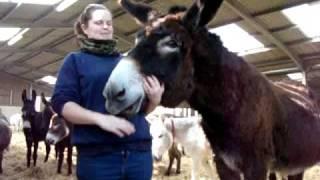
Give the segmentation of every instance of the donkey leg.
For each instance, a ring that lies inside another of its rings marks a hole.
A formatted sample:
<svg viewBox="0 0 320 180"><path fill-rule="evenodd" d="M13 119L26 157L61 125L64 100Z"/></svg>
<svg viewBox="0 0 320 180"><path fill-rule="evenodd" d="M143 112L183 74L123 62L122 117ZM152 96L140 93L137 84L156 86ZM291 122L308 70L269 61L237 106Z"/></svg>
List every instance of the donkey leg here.
<svg viewBox="0 0 320 180"><path fill-rule="evenodd" d="M34 143L34 147L33 156L34 166L36 166L37 157L38 143L40 142L36 141Z"/></svg>
<svg viewBox="0 0 320 180"><path fill-rule="evenodd" d="M45 162L47 162L49 157L50 151L51 150L50 145L49 143L45 142L46 151L46 155L44 161Z"/></svg>
<svg viewBox="0 0 320 180"><path fill-rule="evenodd" d="M61 172L61 167L63 162L64 156L64 152L65 146L61 146L58 151L59 151L58 163L57 172L59 175Z"/></svg>
<svg viewBox="0 0 320 180"><path fill-rule="evenodd" d="M174 159L175 158L173 154L171 152L170 154L170 149L169 152L169 164L167 169L165 173L165 175L169 176L171 171Z"/></svg>
<svg viewBox="0 0 320 180"><path fill-rule="evenodd" d="M266 180L267 176L267 169L265 165L264 166L263 161L256 159L252 159L250 163L249 161L247 165L244 169L244 179L247 180Z"/></svg>
<svg viewBox="0 0 320 180"><path fill-rule="evenodd" d="M271 174L270 172L269 179L270 180L277 180L276 174L273 172Z"/></svg>
<svg viewBox="0 0 320 180"><path fill-rule="evenodd" d="M58 156L58 149L59 149L58 145L55 145L55 157L57 160Z"/></svg>
<svg viewBox="0 0 320 180"><path fill-rule="evenodd" d="M177 153L176 151L177 155L176 159L177 161L176 170L176 174L180 174L181 172L181 159L182 155L180 151L177 149Z"/></svg>
<svg viewBox="0 0 320 180"><path fill-rule="evenodd" d="M303 178L304 172L301 173L296 175L288 176L288 180L303 180Z"/></svg>
<svg viewBox="0 0 320 180"><path fill-rule="evenodd" d="M4 173L3 172L2 166L3 156L3 151L0 151L0 174Z"/></svg>
<svg viewBox="0 0 320 180"><path fill-rule="evenodd" d="M33 141L29 141L25 142L27 143L27 152L26 156L27 160L27 167L30 167L31 156L32 142Z"/></svg>
<svg viewBox="0 0 320 180"><path fill-rule="evenodd" d="M68 148L67 158L68 168L68 175L72 174L72 153L73 149L71 145L69 145Z"/></svg>
<svg viewBox="0 0 320 180"><path fill-rule="evenodd" d="M217 173L218 173L220 179L223 180L241 180L241 178L240 173L237 172L231 169L226 165L222 159L216 156L215 155L214 160L216 164Z"/></svg>

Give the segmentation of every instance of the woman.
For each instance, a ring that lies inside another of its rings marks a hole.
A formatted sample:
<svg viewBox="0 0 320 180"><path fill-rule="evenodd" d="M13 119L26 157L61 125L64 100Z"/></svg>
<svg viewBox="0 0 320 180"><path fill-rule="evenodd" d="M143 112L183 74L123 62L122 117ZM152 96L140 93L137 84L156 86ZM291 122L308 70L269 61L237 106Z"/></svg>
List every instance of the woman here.
<svg viewBox="0 0 320 180"><path fill-rule="evenodd" d="M109 10L105 6L97 4L90 4L84 10L75 24L75 31L81 51L72 52L66 56L63 64L60 70L52 99L53 107L55 111L69 121L74 124L74 131L72 135L72 140L78 151L77 168L77 176L79 180L132 179L144 180L151 179L152 171L151 138L148 124L145 119L144 114L153 110L160 102L164 88L155 77L151 76L144 79L144 87L149 100L146 110L127 120L122 118L111 115L105 109L105 99L102 94L104 86L111 72L118 62L121 57L115 48L116 42L113 38L112 16Z"/></svg>

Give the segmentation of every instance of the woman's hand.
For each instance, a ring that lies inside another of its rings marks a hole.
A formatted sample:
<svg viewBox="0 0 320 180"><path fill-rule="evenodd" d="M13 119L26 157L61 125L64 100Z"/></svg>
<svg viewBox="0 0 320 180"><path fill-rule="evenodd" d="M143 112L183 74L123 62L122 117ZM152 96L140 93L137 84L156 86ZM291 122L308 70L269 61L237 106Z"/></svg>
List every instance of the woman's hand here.
<svg viewBox="0 0 320 180"><path fill-rule="evenodd" d="M135 128L132 123L131 123L125 119L111 115L107 115L97 112L86 109L82 107L78 104L70 101L66 103L63 107L62 114L65 119L74 124L91 125L96 125L100 127L102 129L106 131L111 132L119 136L119 137L123 137L127 135L129 135L135 132Z"/></svg>
<svg viewBox="0 0 320 180"><path fill-rule="evenodd" d="M135 132L135 128L134 125L125 119L116 116L110 115L106 115L100 114L100 117L97 117L96 124L103 130L111 132L121 137L127 136Z"/></svg>
<svg viewBox="0 0 320 180"><path fill-rule="evenodd" d="M152 75L150 76L148 76L144 77L143 82L144 80L143 84L145 92L149 100L149 103L146 110L146 114L150 113L152 111L160 104L163 92L164 92L164 85L160 83L156 77Z"/></svg>

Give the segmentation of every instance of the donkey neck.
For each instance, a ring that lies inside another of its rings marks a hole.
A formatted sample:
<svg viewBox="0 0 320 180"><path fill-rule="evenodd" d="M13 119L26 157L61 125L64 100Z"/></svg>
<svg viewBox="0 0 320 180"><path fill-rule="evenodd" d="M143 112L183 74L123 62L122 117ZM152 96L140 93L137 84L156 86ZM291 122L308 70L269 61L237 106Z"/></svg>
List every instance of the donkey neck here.
<svg viewBox="0 0 320 180"><path fill-rule="evenodd" d="M249 64L240 57L224 48L218 36L214 34L208 33L202 31L195 35L195 42L197 42L193 48L192 57L194 65L194 79L195 87L194 96L202 96L198 101L218 110L222 113L233 113L245 103L247 105L251 103L255 103L251 99L257 100L261 98L259 95L273 94L271 89L273 85L259 72L251 65Z"/></svg>
<svg viewBox="0 0 320 180"><path fill-rule="evenodd" d="M272 127L272 122L274 114L279 114L277 109L279 106L276 95L272 89L273 85L266 78L251 65L246 62L241 58L227 50L216 36L208 33L201 41L199 40L193 52L194 76L195 89L189 101L190 105L202 114L204 121L205 127L210 127L206 133L212 133L218 142L220 139L222 143L226 143L223 139L233 136L245 136L245 139L249 142L260 125L267 123L271 124L263 127ZM247 134L236 134L233 132L243 132L248 131ZM253 130L251 131L240 129L241 127L249 128ZM261 130L266 132L266 134L270 133L268 128ZM266 113L271 117L261 116L262 113ZM264 109L268 109L268 112L263 112ZM231 137L231 139L237 139L237 137ZM253 117L248 117L251 113ZM264 119L271 120L268 122Z"/></svg>

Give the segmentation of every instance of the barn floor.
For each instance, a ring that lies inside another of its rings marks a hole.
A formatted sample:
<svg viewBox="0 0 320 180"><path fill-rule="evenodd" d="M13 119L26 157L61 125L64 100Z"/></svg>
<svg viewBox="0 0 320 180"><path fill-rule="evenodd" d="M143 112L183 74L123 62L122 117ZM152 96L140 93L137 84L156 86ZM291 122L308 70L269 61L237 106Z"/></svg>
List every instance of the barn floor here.
<svg viewBox="0 0 320 180"><path fill-rule="evenodd" d="M0 176L0 180L76 180L75 176L67 176L67 167L65 163L64 163L62 171L62 175L58 175L54 172L56 172L56 161L54 157L54 153L51 153L48 163L43 163L45 149L43 143L40 143L39 148L39 152L37 164L37 167L27 168L26 169L25 151L25 146L24 137L22 133L14 133L13 136L10 148L10 151L5 153L3 165L4 173ZM190 179L190 175L191 161L189 157L183 157L182 161L181 174L178 175L174 174L175 166L173 166L172 175L169 177L163 175L166 169L168 161L167 159L159 163L155 163L153 180L179 180ZM320 166L317 166L307 171L304 180L316 180L320 179ZM204 180L209 179L206 173L202 171L201 174L202 175L201 179ZM75 172L75 169L72 170Z"/></svg>

